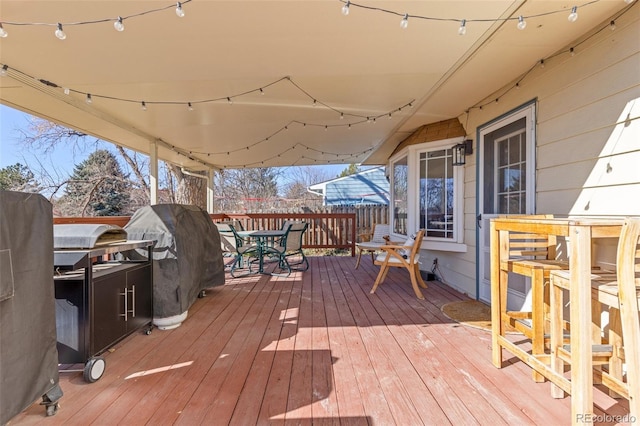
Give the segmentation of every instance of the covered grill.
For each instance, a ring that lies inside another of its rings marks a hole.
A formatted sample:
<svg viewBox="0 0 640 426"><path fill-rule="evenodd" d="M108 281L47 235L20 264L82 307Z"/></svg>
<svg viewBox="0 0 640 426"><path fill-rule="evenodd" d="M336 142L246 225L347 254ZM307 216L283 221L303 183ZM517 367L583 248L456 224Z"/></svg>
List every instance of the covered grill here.
<svg viewBox="0 0 640 426"><path fill-rule="evenodd" d="M125 227L130 238L156 240L153 252L154 310L154 324L161 328L171 328L180 324L186 317L187 311L204 289L224 284L224 267L218 230L205 210L193 205L167 204L142 207L132 217ZM145 253L139 253L139 258L144 257Z"/></svg>
<svg viewBox="0 0 640 426"><path fill-rule="evenodd" d="M58 356L56 341L55 307L52 274L53 265L52 246L52 206L42 195L5 191L0 192L0 424L4 424L34 402L38 397L42 397L48 415L55 414L57 402L63 395L59 385Z"/></svg>

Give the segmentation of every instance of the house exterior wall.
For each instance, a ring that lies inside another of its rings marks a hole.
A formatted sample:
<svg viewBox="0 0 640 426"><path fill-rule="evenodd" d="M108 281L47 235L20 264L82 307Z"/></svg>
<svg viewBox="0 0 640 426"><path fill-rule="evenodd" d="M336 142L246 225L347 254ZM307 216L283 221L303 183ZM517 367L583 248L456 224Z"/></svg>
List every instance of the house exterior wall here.
<svg viewBox="0 0 640 426"><path fill-rule="evenodd" d="M477 128L531 101L536 100L536 179L535 212L562 215L613 215L617 216L640 215L640 42L640 7L633 7L625 14L615 20L616 28L614 32L607 28L610 19L545 61L545 68L536 67L520 81L516 89L516 81L510 82L500 90L478 103L482 108L470 108L469 112L458 117L459 122L466 124L466 133L474 139L474 153L478 151L476 137ZM453 287L472 296L476 295L476 213L477 156L467 157L465 169L464 211L465 242L469 249L464 253L424 252L423 270L436 256L443 280ZM610 262L615 252L615 243L603 246L595 252L602 264ZM575 46L575 55L569 54L569 48Z"/></svg>

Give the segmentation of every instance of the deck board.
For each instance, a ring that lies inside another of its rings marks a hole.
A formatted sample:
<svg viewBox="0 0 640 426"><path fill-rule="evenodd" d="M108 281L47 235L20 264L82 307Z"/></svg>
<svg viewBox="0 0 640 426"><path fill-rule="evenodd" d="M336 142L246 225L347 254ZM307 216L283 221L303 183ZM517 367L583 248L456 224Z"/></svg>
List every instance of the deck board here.
<svg viewBox="0 0 640 426"><path fill-rule="evenodd" d="M94 384L84 383L81 373L61 373L60 384L65 394L57 415L48 418L37 402L10 421L9 425L95 425L302 424L364 425L373 424L570 424L570 398L556 400L550 397L549 383L533 383L529 367L505 353L503 368L497 369L491 363L491 333L452 322L441 311L442 304L467 298L439 282L428 282L424 300L416 299L405 271L393 269L374 295L368 294L378 270L366 257L356 271L354 257L310 257L310 270L281 277L264 275L233 279L228 276L226 285L211 289L190 308L187 320L174 330L154 330L152 334L134 333L103 355L108 363L104 377ZM603 391L596 390L597 413L625 414L628 410L625 402L609 398Z"/></svg>

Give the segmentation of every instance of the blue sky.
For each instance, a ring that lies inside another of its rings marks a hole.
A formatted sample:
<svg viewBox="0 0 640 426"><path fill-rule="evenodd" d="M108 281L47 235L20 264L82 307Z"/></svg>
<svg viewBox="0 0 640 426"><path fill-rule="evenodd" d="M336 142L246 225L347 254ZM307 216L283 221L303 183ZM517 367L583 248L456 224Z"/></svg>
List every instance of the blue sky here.
<svg viewBox="0 0 640 426"><path fill-rule="evenodd" d="M20 133L17 129L24 128L27 126L29 116L25 113L0 104L0 168L19 163L27 165L40 163L46 166L57 169L62 173L69 175L72 173L74 165L79 163L85 159L92 151L93 147L85 152L71 151L65 147L58 148L48 155L38 155L37 158L32 154L25 151L20 145ZM335 177L345 169L348 165L330 165L325 167L331 177ZM283 170L285 176L280 184L287 184L286 173L288 167ZM111 144L105 143L108 147Z"/></svg>

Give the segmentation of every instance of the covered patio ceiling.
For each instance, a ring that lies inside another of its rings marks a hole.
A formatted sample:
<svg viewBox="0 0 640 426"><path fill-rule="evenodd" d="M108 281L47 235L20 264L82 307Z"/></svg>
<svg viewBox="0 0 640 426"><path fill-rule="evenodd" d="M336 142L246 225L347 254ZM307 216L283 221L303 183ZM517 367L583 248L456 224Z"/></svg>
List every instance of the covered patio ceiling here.
<svg viewBox="0 0 640 426"><path fill-rule="evenodd" d="M44 1L0 0L0 20L8 36L0 39L0 63L7 66L6 75L0 81L1 103L147 154L153 141L157 142L159 158L192 169L360 163L383 164L395 147L421 125L456 117L511 81L515 82L541 59L561 49L628 5L622 0L578 1L389 1L363 0L351 3L346 17L340 12L345 3L339 0L294 1L190 0L182 2L183 18L175 13L176 3L160 0L134 1ZM60 22L67 37L61 41L53 33ZM579 17L574 23L566 18L576 5ZM521 14L528 22L525 30L515 28ZM124 31L113 29L118 16L123 17ZM466 35L457 34L462 19L466 19ZM401 29L400 22L406 12L409 16L407 29ZM85 103L89 93L93 103Z"/></svg>

